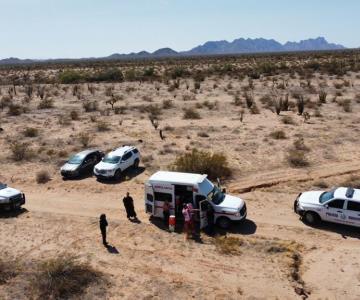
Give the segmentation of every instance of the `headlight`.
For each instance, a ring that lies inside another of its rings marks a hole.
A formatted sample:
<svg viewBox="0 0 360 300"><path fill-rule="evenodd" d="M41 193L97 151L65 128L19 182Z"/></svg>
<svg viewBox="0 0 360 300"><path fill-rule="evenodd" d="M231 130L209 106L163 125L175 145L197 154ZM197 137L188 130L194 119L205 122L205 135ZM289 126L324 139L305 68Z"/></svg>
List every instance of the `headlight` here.
<svg viewBox="0 0 360 300"><path fill-rule="evenodd" d="M242 215L241 214L239 210L238 212L234 215L238 217Z"/></svg>

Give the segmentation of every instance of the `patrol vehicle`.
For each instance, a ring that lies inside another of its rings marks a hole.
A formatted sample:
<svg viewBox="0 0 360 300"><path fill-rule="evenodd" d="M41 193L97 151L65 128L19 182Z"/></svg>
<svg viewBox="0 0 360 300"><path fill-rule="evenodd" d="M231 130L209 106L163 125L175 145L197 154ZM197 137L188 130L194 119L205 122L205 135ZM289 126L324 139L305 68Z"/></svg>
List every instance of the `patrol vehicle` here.
<svg viewBox="0 0 360 300"><path fill-rule="evenodd" d="M324 221L337 223L360 227L360 190L349 187L340 187L327 191L311 191L300 193L294 203L294 211L301 216L305 222L311 225L315 225L321 221Z"/></svg>
<svg viewBox="0 0 360 300"><path fill-rule="evenodd" d="M22 206L21 205L25 204L25 194L16 189L10 187L5 184L0 182L0 208L2 208L9 211L12 210L18 209Z"/></svg>

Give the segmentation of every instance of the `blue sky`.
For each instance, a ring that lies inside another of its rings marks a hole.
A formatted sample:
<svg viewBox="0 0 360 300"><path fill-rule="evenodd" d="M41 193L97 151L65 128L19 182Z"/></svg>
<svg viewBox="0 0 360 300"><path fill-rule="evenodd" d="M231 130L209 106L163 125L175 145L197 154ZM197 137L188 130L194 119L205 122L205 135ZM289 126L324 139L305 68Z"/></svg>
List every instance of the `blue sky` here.
<svg viewBox="0 0 360 300"><path fill-rule="evenodd" d="M250 38L262 37L275 39L281 42L296 41L312 37L325 36L329 41L343 44L348 47L360 47L360 36L358 31L360 27L360 0L354 0L227 0L73 0L0 0L0 58L13 56L23 58L48 58L105 56L115 53L137 52L143 50L153 51L162 47L170 47L177 51L186 50L210 40L232 40L239 37Z"/></svg>

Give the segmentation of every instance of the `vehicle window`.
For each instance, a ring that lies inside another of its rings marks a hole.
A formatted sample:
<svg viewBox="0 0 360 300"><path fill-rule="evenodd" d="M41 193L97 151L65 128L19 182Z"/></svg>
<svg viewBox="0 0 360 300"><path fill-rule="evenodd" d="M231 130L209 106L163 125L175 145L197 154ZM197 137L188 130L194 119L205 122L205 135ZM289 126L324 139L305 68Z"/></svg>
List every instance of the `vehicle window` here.
<svg viewBox="0 0 360 300"><path fill-rule="evenodd" d="M106 155L103 160L103 162L107 163L114 164L118 163L120 161L120 157L118 156Z"/></svg>
<svg viewBox="0 0 360 300"><path fill-rule="evenodd" d="M151 202L153 202L154 197L153 196L152 194L147 194L147 200Z"/></svg>
<svg viewBox="0 0 360 300"><path fill-rule="evenodd" d="M122 158L122 161L126 161L127 160L132 156L132 152L127 152L129 153L124 154Z"/></svg>
<svg viewBox="0 0 360 300"><path fill-rule="evenodd" d="M0 183L0 190L5 189L7 187L6 184Z"/></svg>
<svg viewBox="0 0 360 300"><path fill-rule="evenodd" d="M334 200L328 203L328 205L329 207L334 208L342 209L344 205L344 202L346 201L342 200Z"/></svg>
<svg viewBox="0 0 360 300"><path fill-rule="evenodd" d="M219 188L216 186L215 185L213 189L207 196L207 198L213 202L214 204L219 205L222 201L223 203L224 197L225 199L225 194L221 192Z"/></svg>
<svg viewBox="0 0 360 300"><path fill-rule="evenodd" d="M334 198L334 190L331 191L322 193L320 196L320 200L319 198L320 203L324 203Z"/></svg>
<svg viewBox="0 0 360 300"><path fill-rule="evenodd" d="M70 164L81 164L83 160L83 157L79 155L75 155L71 157L68 162Z"/></svg>
<svg viewBox="0 0 360 300"><path fill-rule="evenodd" d="M360 211L360 202L348 201L347 208L347 210L356 211Z"/></svg>
<svg viewBox="0 0 360 300"><path fill-rule="evenodd" d="M157 192L153 193L155 194L155 200L158 201L165 202L167 200L168 202L172 202L172 194L163 193Z"/></svg>
<svg viewBox="0 0 360 300"><path fill-rule="evenodd" d="M139 151L136 149L134 149L132 150L134 154L137 154Z"/></svg>

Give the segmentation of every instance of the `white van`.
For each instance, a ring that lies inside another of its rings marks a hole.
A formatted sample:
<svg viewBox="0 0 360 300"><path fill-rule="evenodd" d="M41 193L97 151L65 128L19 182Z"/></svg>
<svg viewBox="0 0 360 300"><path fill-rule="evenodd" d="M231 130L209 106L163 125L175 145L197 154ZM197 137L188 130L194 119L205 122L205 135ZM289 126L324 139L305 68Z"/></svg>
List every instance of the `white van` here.
<svg viewBox="0 0 360 300"><path fill-rule="evenodd" d="M175 214L180 211L183 203L192 203L193 207L200 210L200 228L204 228L207 224L206 211L209 204L214 208L214 220L221 228L228 228L232 221L239 221L245 219L247 212L244 200L230 195L224 194L219 187L215 186L212 182L207 179L207 175L163 171L159 171L152 175L145 184L145 211L152 216L162 218L163 216L163 204L166 199L170 204L170 214Z"/></svg>

